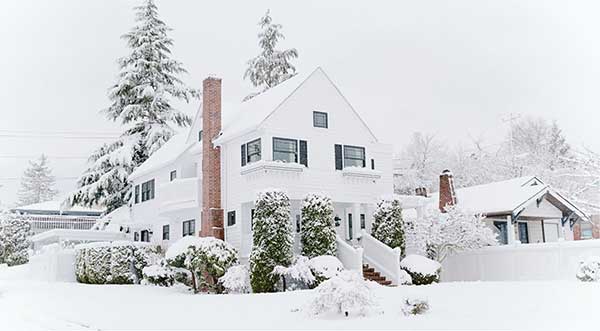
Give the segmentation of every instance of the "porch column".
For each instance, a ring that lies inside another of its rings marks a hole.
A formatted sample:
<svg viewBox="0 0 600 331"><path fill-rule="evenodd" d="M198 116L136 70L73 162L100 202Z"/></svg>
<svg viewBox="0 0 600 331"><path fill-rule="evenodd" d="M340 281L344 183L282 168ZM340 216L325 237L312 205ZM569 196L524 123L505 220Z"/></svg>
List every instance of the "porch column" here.
<svg viewBox="0 0 600 331"><path fill-rule="evenodd" d="M360 221L361 207L360 203L354 203L353 206L353 213L352 211L353 217L352 216L353 226L352 228L353 232L352 238L357 238L357 235L361 232L360 225Z"/></svg>
<svg viewBox="0 0 600 331"><path fill-rule="evenodd" d="M565 239L565 228L562 223L562 221L560 218L558 221L558 228L559 226L558 234L559 238L557 239L560 241L564 241Z"/></svg>
<svg viewBox="0 0 600 331"><path fill-rule="evenodd" d="M507 244L510 245L514 245L515 243L515 230L514 226L512 222L511 215L507 216Z"/></svg>

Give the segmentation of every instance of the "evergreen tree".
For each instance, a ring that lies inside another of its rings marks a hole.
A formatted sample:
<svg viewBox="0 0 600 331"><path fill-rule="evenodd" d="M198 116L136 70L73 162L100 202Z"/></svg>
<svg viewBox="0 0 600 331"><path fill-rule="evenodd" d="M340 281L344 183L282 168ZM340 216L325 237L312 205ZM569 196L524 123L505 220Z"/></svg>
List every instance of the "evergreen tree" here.
<svg viewBox="0 0 600 331"><path fill-rule="evenodd" d="M399 199L382 199L378 204L373 216L374 220L372 227L372 236L392 248L400 247L403 256L405 255L404 223L402 217L402 211Z"/></svg>
<svg viewBox="0 0 600 331"><path fill-rule="evenodd" d="M280 277L272 272L276 266L288 267L292 262L293 256L293 244L292 225L290 219L290 202L288 196L282 191L272 189L260 192L255 203L255 211L253 221L253 245L250 257L250 277L252 289L254 293L267 292L275 292L277 283Z"/></svg>
<svg viewBox="0 0 600 331"><path fill-rule="evenodd" d="M59 193L53 189L55 183L55 179L52 175L51 170L48 166L47 157L42 154L38 161L29 161L29 168L26 169L21 179L21 187L18 194L19 198L18 204L22 206L51 200Z"/></svg>
<svg viewBox="0 0 600 331"><path fill-rule="evenodd" d="M174 41L166 35L170 28L158 18L158 12L153 0L145 0L143 5L135 7L137 25L128 33L122 36L130 50L130 54L118 60L119 66L118 82L109 90L110 106L103 111L108 119L122 124L126 129L117 140L101 147L90 156L90 165L78 180L79 189L70 196L70 204L93 205L105 205L109 212L121 206L129 199L131 186L127 179L130 173L175 134L173 126L188 126L191 122L191 117L173 107L172 101L179 99L188 102L193 98L199 97L198 91L186 86L178 76L186 72L181 63L171 58L170 48Z"/></svg>
<svg viewBox="0 0 600 331"><path fill-rule="evenodd" d="M332 201L329 197L316 194L309 194L304 198L302 209L302 224L301 233L302 255L311 258L322 255L331 255L335 256L337 247L333 213L334 211Z"/></svg>
<svg viewBox="0 0 600 331"><path fill-rule="evenodd" d="M248 61L248 67L244 75L244 79L248 78L251 82L253 86L259 88L260 92L249 95L246 99L250 98L261 92L273 87L288 79L296 74L296 69L290 61L298 57L298 51L294 48L283 50L276 49L278 41L285 38L281 31L283 25L272 23L269 9L260 20L258 24L262 30L258 35L261 51L259 55Z"/></svg>
<svg viewBox="0 0 600 331"><path fill-rule="evenodd" d="M30 244L28 238L30 231L30 224L26 221L19 219L17 216L4 211L0 213L0 264L6 263L10 266L18 265L26 263L29 261L28 249Z"/></svg>

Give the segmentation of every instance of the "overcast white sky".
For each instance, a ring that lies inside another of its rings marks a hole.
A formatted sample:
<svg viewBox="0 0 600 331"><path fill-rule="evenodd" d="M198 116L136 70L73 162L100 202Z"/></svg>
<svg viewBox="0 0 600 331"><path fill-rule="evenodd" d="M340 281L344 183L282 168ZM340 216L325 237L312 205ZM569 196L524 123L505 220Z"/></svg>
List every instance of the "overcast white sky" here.
<svg viewBox="0 0 600 331"><path fill-rule="evenodd" d="M324 68L379 137L400 148L416 130L431 132L447 142L468 142L469 136L482 136L490 144L497 142L507 131L501 117L509 112L538 116L558 121L571 144L587 146L599 152L600 60L598 2L558 1L259 1L209 1L157 0L161 17L173 30L171 35L175 40L173 54L190 71L184 80L199 88L203 78L210 74L223 77L225 99L238 100L250 91L250 84L241 80L246 61L259 51L256 44L257 20L269 7L275 21L284 25L285 47L295 47L301 52L297 65L299 71L312 71L317 65ZM25 0L3 0L0 6L0 156L0 202L15 202L20 177L30 157L44 153L48 154L62 194L72 189L89 153L119 129L99 115L99 110L108 105L106 90L115 80L117 58L126 54L125 45L119 37L132 27L135 1ZM181 106L191 114L199 107L197 103Z"/></svg>

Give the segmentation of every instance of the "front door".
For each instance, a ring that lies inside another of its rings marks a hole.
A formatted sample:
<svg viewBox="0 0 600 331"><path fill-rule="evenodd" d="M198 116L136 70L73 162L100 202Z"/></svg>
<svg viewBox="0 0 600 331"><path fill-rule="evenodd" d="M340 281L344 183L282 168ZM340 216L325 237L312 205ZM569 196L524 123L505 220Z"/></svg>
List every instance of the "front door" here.
<svg viewBox="0 0 600 331"><path fill-rule="evenodd" d="M518 225L519 239L521 243L529 243L528 230L527 223L525 222L519 222Z"/></svg>

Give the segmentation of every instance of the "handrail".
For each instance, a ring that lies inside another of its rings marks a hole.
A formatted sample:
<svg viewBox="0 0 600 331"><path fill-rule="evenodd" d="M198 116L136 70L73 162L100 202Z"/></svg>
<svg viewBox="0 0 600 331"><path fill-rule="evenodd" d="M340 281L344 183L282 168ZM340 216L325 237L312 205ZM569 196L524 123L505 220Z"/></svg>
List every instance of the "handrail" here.
<svg viewBox="0 0 600 331"><path fill-rule="evenodd" d="M364 249L364 257L365 261L374 267L374 268L388 279L391 280L393 285L399 285L403 283L404 277L400 267L401 249L397 247L393 249L378 240L363 230L361 237L361 242Z"/></svg>
<svg viewBox="0 0 600 331"><path fill-rule="evenodd" d="M343 239L338 235L336 235L337 251L337 257L342 263L346 269L353 270L361 271L363 262L363 247L355 248L350 245Z"/></svg>

